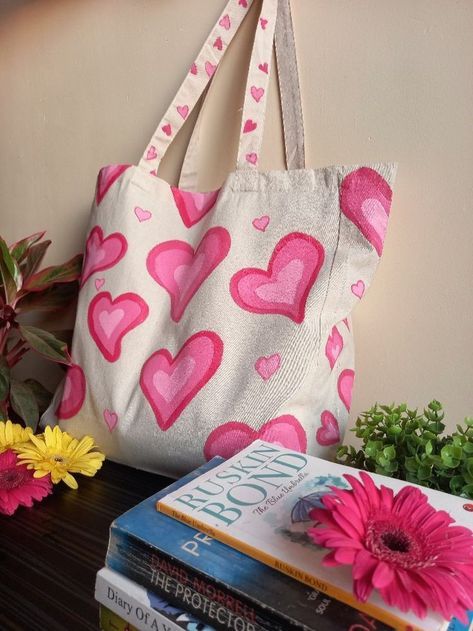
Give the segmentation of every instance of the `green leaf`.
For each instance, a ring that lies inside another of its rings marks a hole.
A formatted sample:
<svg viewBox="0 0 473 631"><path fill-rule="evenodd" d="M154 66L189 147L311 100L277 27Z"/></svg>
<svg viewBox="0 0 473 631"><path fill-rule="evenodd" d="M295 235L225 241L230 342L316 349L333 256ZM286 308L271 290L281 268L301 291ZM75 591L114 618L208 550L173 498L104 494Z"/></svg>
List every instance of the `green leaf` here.
<svg viewBox="0 0 473 631"><path fill-rule="evenodd" d="M57 283L65 283L73 281L78 281L81 275L83 254L79 254L63 264L49 267L29 277L24 284L23 289L27 291L42 291Z"/></svg>
<svg viewBox="0 0 473 631"><path fill-rule="evenodd" d="M28 280L31 275L35 272L41 263L49 246L51 243L50 239L39 243L38 243L30 247L26 259L22 265L22 270L24 282Z"/></svg>
<svg viewBox="0 0 473 631"><path fill-rule="evenodd" d="M433 450L433 445L431 440L430 440L426 443L425 448L425 453L429 456L432 454Z"/></svg>
<svg viewBox="0 0 473 631"><path fill-rule="evenodd" d="M47 390L41 383L34 379L27 379L24 383L29 387L35 397L39 409L39 413L42 414L46 410L50 403L52 398L52 393Z"/></svg>
<svg viewBox="0 0 473 631"><path fill-rule="evenodd" d="M9 392L10 384L10 368L4 356L0 356L0 401L4 401L7 397Z"/></svg>
<svg viewBox="0 0 473 631"><path fill-rule="evenodd" d="M64 283L55 285L43 291L27 293L24 297L20 298L16 306L17 313L24 313L32 311L41 312L52 312L74 303L78 293L78 282Z"/></svg>
<svg viewBox="0 0 473 631"><path fill-rule="evenodd" d="M24 383L15 379L12 379L10 389L10 400L12 408L25 423L25 425L31 427L35 432L39 419L39 409L34 395L31 389Z"/></svg>
<svg viewBox="0 0 473 631"><path fill-rule="evenodd" d="M393 445L389 445L389 446L384 448L383 451L384 456L387 460L391 461L395 459L396 457L396 451Z"/></svg>
<svg viewBox="0 0 473 631"><path fill-rule="evenodd" d="M21 289L22 281L22 275L20 269L16 260L12 256L6 243L2 237L0 237L0 254L2 262L2 278L4 275L4 270L10 277L13 281L17 290ZM6 284L5 278L3 278L4 283Z"/></svg>
<svg viewBox="0 0 473 631"><path fill-rule="evenodd" d="M473 442L465 442L463 446L463 451L467 454L473 454Z"/></svg>
<svg viewBox="0 0 473 631"><path fill-rule="evenodd" d="M46 231L35 233L11 245L9 249L12 256L19 264L27 254L29 248L43 237Z"/></svg>
<svg viewBox="0 0 473 631"><path fill-rule="evenodd" d="M64 341L59 340L50 333L36 327L24 325L19 325L19 332L22 337L31 347L34 350L48 359L59 363L70 364L71 359L67 349L67 345Z"/></svg>

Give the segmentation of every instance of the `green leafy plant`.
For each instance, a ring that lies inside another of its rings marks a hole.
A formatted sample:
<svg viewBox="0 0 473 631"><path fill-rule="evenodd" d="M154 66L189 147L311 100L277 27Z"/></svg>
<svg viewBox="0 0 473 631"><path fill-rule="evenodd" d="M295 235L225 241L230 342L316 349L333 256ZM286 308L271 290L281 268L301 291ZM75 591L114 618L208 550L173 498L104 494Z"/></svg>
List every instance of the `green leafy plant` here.
<svg viewBox="0 0 473 631"><path fill-rule="evenodd" d="M457 431L449 435L443 435L445 428L443 406L434 399L421 414L416 410L409 410L406 404L386 406L377 404L359 417L353 430L357 437L362 439L362 448L357 450L352 446L341 446L337 452L337 459L345 464L468 498L473 500L473 418L466 418L463 426L457 424Z"/></svg>
<svg viewBox="0 0 473 631"><path fill-rule="evenodd" d="M71 362L66 343L58 338L50 332L27 323L34 315L55 312L70 304L77 296L82 263L82 255L77 255L65 263L38 270L51 241L43 239L45 232L38 232L9 246L0 236L0 420L9 418L16 421L20 420L35 431L40 415L48 405L51 395L41 383L34 379L19 380L15 377L13 369L31 349L48 360L67 365Z"/></svg>

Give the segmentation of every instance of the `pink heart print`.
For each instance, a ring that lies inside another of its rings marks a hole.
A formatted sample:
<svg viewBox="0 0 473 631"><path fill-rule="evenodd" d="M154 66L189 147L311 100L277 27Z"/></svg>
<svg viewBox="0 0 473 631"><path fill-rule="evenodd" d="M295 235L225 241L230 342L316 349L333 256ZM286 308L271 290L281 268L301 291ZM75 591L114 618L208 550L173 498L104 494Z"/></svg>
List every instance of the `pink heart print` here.
<svg viewBox="0 0 473 631"><path fill-rule="evenodd" d="M182 190L176 187L171 186L171 191L175 202L185 226L189 228L197 223L212 209L216 202L220 189L214 191L203 193L187 191Z"/></svg>
<svg viewBox="0 0 473 631"><path fill-rule="evenodd" d="M316 439L319 444L323 446L329 446L340 442L340 433L338 421L330 411L324 410L321 415L321 427L318 428L316 434Z"/></svg>
<svg viewBox="0 0 473 631"><path fill-rule="evenodd" d="M219 25L226 30L229 30L231 26L231 23L229 15L228 14L224 16L223 16L219 22Z"/></svg>
<svg viewBox="0 0 473 631"><path fill-rule="evenodd" d="M154 176L157 177L158 173L157 175L157 170L155 169L152 170L151 169L149 173Z"/></svg>
<svg viewBox="0 0 473 631"><path fill-rule="evenodd" d="M134 212L140 223L148 220L152 218L152 214L149 210L145 210L138 206L134 208Z"/></svg>
<svg viewBox="0 0 473 631"><path fill-rule="evenodd" d="M64 386L61 401L56 411L56 416L60 419L68 419L76 415L80 410L85 399L86 389L86 382L84 373L81 367L77 365L71 365L68 368L64 383Z"/></svg>
<svg viewBox="0 0 473 631"><path fill-rule="evenodd" d="M351 290L353 294L357 297L361 299L363 297L365 290L365 285L363 281L359 279L356 283L351 285Z"/></svg>
<svg viewBox="0 0 473 631"><path fill-rule="evenodd" d="M257 127L257 123L250 119L247 119L245 122L243 130L243 133L248 133L254 131Z"/></svg>
<svg viewBox="0 0 473 631"><path fill-rule="evenodd" d="M298 324L304 320L306 302L310 291L316 280L324 261L324 248L318 241L309 235L301 233L291 233L282 238L275 247L270 259L267 271L256 268L245 268L236 273L230 281L230 289L233 299L241 308L254 313L263 314L278 314L289 318Z"/></svg>
<svg viewBox="0 0 473 631"><path fill-rule="evenodd" d="M95 195L96 205L99 205L107 192L113 184L122 174L126 170L133 165L127 164L123 164L119 165L111 165L104 167L100 170L98 175Z"/></svg>
<svg viewBox="0 0 473 631"><path fill-rule="evenodd" d="M247 0L239 0L239 5L243 7L243 8L247 8L248 6Z"/></svg>
<svg viewBox="0 0 473 631"><path fill-rule="evenodd" d="M266 74L268 74L268 63L266 62L259 64L258 68L263 72Z"/></svg>
<svg viewBox="0 0 473 631"><path fill-rule="evenodd" d="M220 52L223 48L223 43L221 37L218 37L215 41L213 45L213 47L217 48Z"/></svg>
<svg viewBox="0 0 473 631"><path fill-rule="evenodd" d="M266 232L265 231L270 222L270 217L266 215L263 215L262 217L256 218L252 221L252 226L253 224L254 228L262 232Z"/></svg>
<svg viewBox="0 0 473 631"><path fill-rule="evenodd" d="M198 69L197 71L197 67L195 63L194 62L191 66L190 73L194 75L197 75Z"/></svg>
<svg viewBox="0 0 473 631"><path fill-rule="evenodd" d="M110 432L112 432L115 428L118 422L118 415L114 412L108 409L105 409L103 413L104 420L107 425Z"/></svg>
<svg viewBox="0 0 473 631"><path fill-rule="evenodd" d="M189 107L188 105L184 105L182 106L178 106L176 107L177 111L181 117L185 120L188 115L189 111Z"/></svg>
<svg viewBox="0 0 473 631"><path fill-rule="evenodd" d="M340 354L343 349L343 339L341 335L336 326L334 326L327 340L325 350L325 354L329 362L331 370L332 370Z"/></svg>
<svg viewBox="0 0 473 631"><path fill-rule="evenodd" d="M124 256L127 250L128 245L125 236L120 233L112 233L108 237L104 237L103 232L100 226L95 226L91 231L86 242L86 249L81 278L81 286L83 286L89 277L96 272L110 268L117 264Z"/></svg>
<svg viewBox="0 0 473 631"><path fill-rule="evenodd" d="M382 252L392 199L392 190L382 176L373 169L366 167L362 167L348 174L342 181L340 189L340 208L347 218L352 221L380 256Z"/></svg>
<svg viewBox="0 0 473 631"><path fill-rule="evenodd" d="M269 379L279 370L281 362L281 356L277 353L269 356L263 356L258 359L255 364L255 368L259 375L265 380Z"/></svg>
<svg viewBox="0 0 473 631"><path fill-rule="evenodd" d="M109 292L103 292L96 295L92 300L88 309L88 323L89 331L97 346L107 361L114 362L118 360L121 354L121 346L124 336L144 321L148 315L149 307L141 297L133 293L123 293L113 300Z"/></svg>
<svg viewBox="0 0 473 631"><path fill-rule="evenodd" d="M263 18L260 18L260 24L262 29L265 30L268 23L268 20Z"/></svg>
<svg viewBox="0 0 473 631"><path fill-rule="evenodd" d="M157 158L157 153L156 149L154 145L151 145L148 150L146 155L146 159L149 160L153 160Z"/></svg>
<svg viewBox="0 0 473 631"><path fill-rule="evenodd" d="M183 411L200 391L211 379L219 367L222 359L223 351L223 342L216 333L209 331L201 331L188 338L174 359L168 349L160 349L149 357L145 362L142 369L140 379L140 386L154 413L157 423L161 430L166 431L174 424Z"/></svg>
<svg viewBox="0 0 473 631"><path fill-rule="evenodd" d="M170 136L172 133L172 128L170 124L169 123L167 124L162 126L162 131L166 134L164 135Z"/></svg>
<svg viewBox="0 0 473 631"><path fill-rule="evenodd" d="M255 86L252 86L250 90L251 94L253 98L256 102L259 102L264 95L264 88L259 88Z"/></svg>
<svg viewBox="0 0 473 631"><path fill-rule="evenodd" d="M216 227L208 230L195 251L187 242L176 240L168 241L155 246L148 254L146 263L148 271L152 278L169 293L171 300L171 317L173 321L179 322L188 304L203 283L228 254L231 241L229 233L223 228Z"/></svg>
<svg viewBox="0 0 473 631"><path fill-rule="evenodd" d="M97 291L101 291L100 290L103 286L105 283L105 279L103 278L97 278L95 281L95 287Z"/></svg>
<svg viewBox="0 0 473 631"><path fill-rule="evenodd" d="M259 430L255 430L242 422L228 422L216 428L207 438L204 448L204 455L207 461L216 456L220 456L226 459L231 457L249 445L255 440L259 439L273 443L295 451L305 453L307 449L307 439L305 431L299 421L293 415L283 415L265 423Z"/></svg>
<svg viewBox="0 0 473 631"><path fill-rule="evenodd" d="M341 400L345 406L348 412L350 410L352 398L352 393L354 381L354 371L351 369L344 369L339 376L337 386L339 395Z"/></svg>
<svg viewBox="0 0 473 631"><path fill-rule="evenodd" d="M248 162L253 165L256 165L257 161L258 158L256 153L254 152L252 152L245 155L247 162Z"/></svg>
<svg viewBox="0 0 473 631"><path fill-rule="evenodd" d="M212 77L215 72L216 68L216 65L212 64L211 62L207 61L205 64L205 70L208 76L211 77Z"/></svg>

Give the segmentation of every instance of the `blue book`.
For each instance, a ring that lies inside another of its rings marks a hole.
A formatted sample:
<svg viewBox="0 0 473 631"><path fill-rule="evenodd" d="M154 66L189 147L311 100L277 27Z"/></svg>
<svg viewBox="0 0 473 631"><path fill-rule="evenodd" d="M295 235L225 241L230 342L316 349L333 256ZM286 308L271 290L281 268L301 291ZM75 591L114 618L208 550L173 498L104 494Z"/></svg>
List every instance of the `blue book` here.
<svg viewBox="0 0 473 631"><path fill-rule="evenodd" d="M158 500L221 463L221 458L214 459L141 503L112 522L106 561L107 566L151 590L171 603L192 613L215 628L226 631L347 631L352 628L385 631L391 627L360 612L351 606L335 600L184 524L156 511L156 504Z"/></svg>

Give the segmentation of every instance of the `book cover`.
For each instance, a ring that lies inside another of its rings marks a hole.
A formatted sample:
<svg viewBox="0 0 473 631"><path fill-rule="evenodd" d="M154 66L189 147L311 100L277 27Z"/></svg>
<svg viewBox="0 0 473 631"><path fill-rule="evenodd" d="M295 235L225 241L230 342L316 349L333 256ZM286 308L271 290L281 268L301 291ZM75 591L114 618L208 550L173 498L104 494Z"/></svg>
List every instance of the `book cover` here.
<svg viewBox="0 0 473 631"><path fill-rule="evenodd" d="M301 581L312 587L354 606L398 629L415 628L424 631L442 628L444 621L434 613L423 619L386 605L377 593L373 593L365 604L357 601L352 592L351 566L333 568L323 567L322 560L328 551L309 540L305 532L308 524L298 518L304 511L304 502L314 506L321 495L331 491L324 484L328 475L337 481L331 485L348 488L343 475L349 473L359 478L358 470L285 449L280 446L260 441L254 443L207 474L162 498L157 504L157 508L175 519L180 520ZM433 508L446 510L458 524L471 528L472 515L463 508L464 500L422 487ZM389 486L396 492L405 486L405 482L370 473L375 484Z"/></svg>
<svg viewBox="0 0 473 631"><path fill-rule="evenodd" d="M197 631L215 631L212 627L205 624L187 612L172 605L152 592L112 570L105 567L97 573L95 589L95 599L101 604L140 631L183 631L181 629Z"/></svg>
<svg viewBox="0 0 473 631"><path fill-rule="evenodd" d="M156 502L169 492L187 483L190 478L186 476L128 511L112 523L106 561L106 565L163 595L168 599L189 609L192 602L196 605L193 612L218 628L218 623L206 617L202 609L208 602L225 606L227 618L233 626L222 625L224 629L240 631L243 619L247 629L256 628L272 631L289 631L295 629L306 631L346 631L350 629L360 631L389 631L391 627L292 578L202 533L155 510ZM220 458L215 458L191 474L191 480L203 472L208 472L224 461ZM184 602L186 588L201 598ZM335 481L328 477L325 483L330 484Z"/></svg>
<svg viewBox="0 0 473 631"><path fill-rule="evenodd" d="M117 614L106 607L100 603L99 610L99 625L101 631L138 631L138 629L122 618Z"/></svg>

